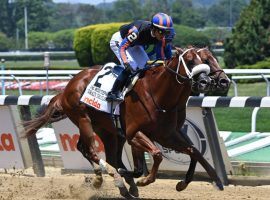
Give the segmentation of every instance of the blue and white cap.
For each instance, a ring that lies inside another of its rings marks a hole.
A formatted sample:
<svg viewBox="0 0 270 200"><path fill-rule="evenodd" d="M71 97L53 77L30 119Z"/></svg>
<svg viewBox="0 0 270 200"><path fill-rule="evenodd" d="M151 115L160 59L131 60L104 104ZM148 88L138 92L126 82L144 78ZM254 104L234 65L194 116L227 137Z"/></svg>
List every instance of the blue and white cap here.
<svg viewBox="0 0 270 200"><path fill-rule="evenodd" d="M173 22L171 17L164 13L158 13L154 15L152 19L152 25L160 29L165 30L172 29L173 27Z"/></svg>

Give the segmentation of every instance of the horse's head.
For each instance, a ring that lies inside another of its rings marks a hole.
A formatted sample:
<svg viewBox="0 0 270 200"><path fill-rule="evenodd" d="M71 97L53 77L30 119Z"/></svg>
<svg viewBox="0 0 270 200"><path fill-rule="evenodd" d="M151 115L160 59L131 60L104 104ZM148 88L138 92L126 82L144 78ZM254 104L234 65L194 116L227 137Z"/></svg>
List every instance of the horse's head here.
<svg viewBox="0 0 270 200"><path fill-rule="evenodd" d="M211 86L212 80L209 76L210 70L210 66L209 68L208 64L203 63L201 59L198 54L196 49L191 47L192 48L184 49L176 48L177 52L175 57L178 57L178 63L176 71L182 79L186 79L191 80L192 84L191 88L193 92L196 92L205 93L209 91ZM181 83L181 80L177 79L178 82Z"/></svg>
<svg viewBox="0 0 270 200"><path fill-rule="evenodd" d="M202 49L197 49L197 51L203 63L204 63L210 66L210 71L209 75L212 80L213 80L211 88L213 91L218 90L226 90L228 89L230 84L230 80L220 66L217 60L208 48L200 48Z"/></svg>

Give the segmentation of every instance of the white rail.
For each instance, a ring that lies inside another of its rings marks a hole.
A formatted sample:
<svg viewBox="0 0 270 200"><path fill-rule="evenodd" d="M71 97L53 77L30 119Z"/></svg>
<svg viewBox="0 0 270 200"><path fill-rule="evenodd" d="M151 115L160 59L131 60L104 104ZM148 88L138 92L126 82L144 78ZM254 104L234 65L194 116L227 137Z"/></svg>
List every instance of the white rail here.
<svg viewBox="0 0 270 200"><path fill-rule="evenodd" d="M25 75L31 75L36 76L45 75L45 76L47 75L47 71L45 70L4 70L6 71L1 71L1 75L16 75L20 76ZM48 75L74 75L80 72L82 70L48 70Z"/></svg>
<svg viewBox="0 0 270 200"><path fill-rule="evenodd" d="M22 80L44 80L63 79L67 80L69 79L74 75L80 72L82 70L27 70L1 70L1 75L0 80L9 80L13 79L16 80L20 85L19 81ZM238 96L237 80L244 79L263 79L266 81L267 87L266 95L270 97L270 83L268 79L269 77L270 79L270 69L224 69L225 73L228 74L232 74L233 76L231 77L232 81L232 83L234 86L234 96ZM251 133L256 131L256 125L257 113L260 108L254 108L252 115L251 129ZM19 88L20 95L22 93L21 89ZM1 85L4 85L3 81ZM25 76L30 76L31 77L27 77Z"/></svg>

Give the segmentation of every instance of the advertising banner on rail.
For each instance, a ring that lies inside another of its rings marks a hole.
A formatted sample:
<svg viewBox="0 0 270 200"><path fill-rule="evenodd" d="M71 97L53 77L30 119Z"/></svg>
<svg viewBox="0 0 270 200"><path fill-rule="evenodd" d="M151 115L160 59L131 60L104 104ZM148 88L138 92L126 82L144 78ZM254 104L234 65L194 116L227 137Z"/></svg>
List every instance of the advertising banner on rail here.
<svg viewBox="0 0 270 200"><path fill-rule="evenodd" d="M26 167L25 165L23 153L21 146L22 144L20 140L19 139L17 132L18 132L17 127L18 129L18 121L14 115L12 114L14 113L18 114L16 106L0 106L0 120L1 124L0 129L0 168L13 169L23 169ZM12 109L16 109L15 113L14 111L13 113Z"/></svg>
<svg viewBox="0 0 270 200"><path fill-rule="evenodd" d="M56 137L59 145L60 151L61 156L63 163L65 169L75 169L86 170L93 169L91 165L86 158L84 158L82 154L77 149L77 143L79 139L79 130L69 119L65 119L58 122L56 122L52 124L55 131ZM95 140L96 149L98 153L101 158L106 159L105 156L104 146L103 145L100 138L96 135L95 136L96 142ZM124 149L122 156L123 162L128 169L131 169L130 163L127 156L126 150Z"/></svg>
<svg viewBox="0 0 270 200"><path fill-rule="evenodd" d="M60 150L61 156L65 169L74 169L87 170L91 169L91 165L89 163L76 148L77 142L79 138L79 134L78 129L68 118L52 124L55 131ZM187 110L187 118L183 127L182 128L182 132L189 138L193 145L195 147L199 150L207 161L213 166L213 161L210 149L206 132L203 120L202 112L202 108L189 107ZM190 162L190 158L186 155L164 147L163 147L157 143L156 144L162 152L163 156L163 160L160 166L159 170L170 171L187 171ZM133 160L131 152L130 146L126 144L123 151L122 158L124 163L128 169L133 169ZM105 160L105 154L103 145L99 137L96 134L96 147L98 151L100 156ZM152 157L148 155L147 160L149 169L152 165ZM201 172L205 171L199 163L196 168L196 171Z"/></svg>
<svg viewBox="0 0 270 200"><path fill-rule="evenodd" d="M181 130L191 141L194 147L198 149L207 161L213 166L213 161L210 149L208 142L202 114L202 109L198 107L199 108L187 107L187 116L184 125ZM163 153L163 160L160 166L159 170L172 171L187 171L189 166L190 161L190 157L188 155L163 147L157 143L156 144ZM205 171L200 164L197 164L196 171L203 172Z"/></svg>

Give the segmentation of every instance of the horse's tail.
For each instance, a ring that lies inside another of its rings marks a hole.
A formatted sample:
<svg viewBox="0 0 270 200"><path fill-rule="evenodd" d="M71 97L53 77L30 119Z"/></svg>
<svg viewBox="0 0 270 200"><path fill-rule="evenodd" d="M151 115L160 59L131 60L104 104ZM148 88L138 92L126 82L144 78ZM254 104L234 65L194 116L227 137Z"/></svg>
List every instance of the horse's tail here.
<svg viewBox="0 0 270 200"><path fill-rule="evenodd" d="M38 131L38 129L45 125L49 124L47 123L52 123L60 120L66 118L66 117L61 104L62 92L51 99L50 103L48 105L44 104L42 105L38 111L38 113L35 118L29 121L27 121L23 122L24 130L23 134L22 132L22 137L26 137L30 136L34 134Z"/></svg>

